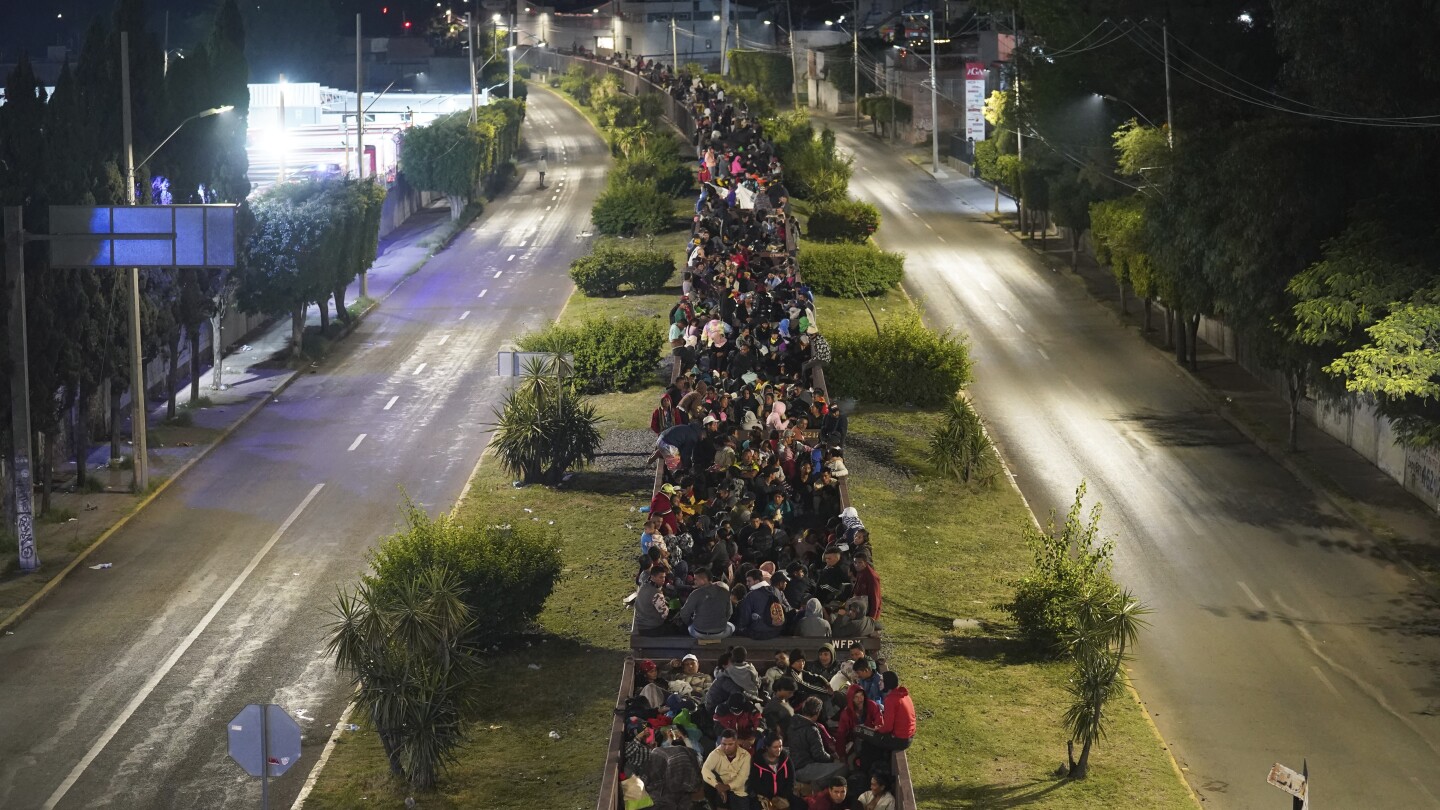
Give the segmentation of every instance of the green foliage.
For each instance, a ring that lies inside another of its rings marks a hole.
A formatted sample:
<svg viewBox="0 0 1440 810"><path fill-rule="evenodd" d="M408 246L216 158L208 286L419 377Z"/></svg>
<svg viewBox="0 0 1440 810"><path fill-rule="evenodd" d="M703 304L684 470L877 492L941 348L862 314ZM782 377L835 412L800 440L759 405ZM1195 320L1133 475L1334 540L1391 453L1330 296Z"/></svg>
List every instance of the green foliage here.
<svg viewBox="0 0 1440 810"><path fill-rule="evenodd" d="M1122 174L1134 177L1148 177L1153 172L1163 172L1169 168L1173 159L1173 152L1169 147L1166 130L1162 127L1152 127L1139 124L1134 118L1119 126L1113 136L1117 167Z"/></svg>
<svg viewBox="0 0 1440 810"><path fill-rule="evenodd" d="M445 512L433 519L420 507L407 499L403 508L405 522L401 530L382 541L368 557L373 573L365 579L374 593L383 597L400 596L406 584L417 580L428 571L444 571L455 576L460 588L461 598L475 623L463 637L470 646L486 646L525 631L538 616L561 574L562 563L558 543L552 533L535 526L461 525Z"/></svg>
<svg viewBox="0 0 1440 810"><path fill-rule="evenodd" d="M438 119L427 125L407 130L401 152L401 167L408 181L419 189L467 199L476 194L483 184L512 160L519 141L519 129L524 116L524 102L514 100L500 100L481 108L475 125L468 122L469 112L457 112Z"/></svg>
<svg viewBox="0 0 1440 810"><path fill-rule="evenodd" d="M843 200L848 193L848 183L852 173L853 159L840 156L835 146L834 133L827 128L817 134L803 112L789 112L765 120L765 130L769 133L785 169L785 183L794 197L812 202L821 202Z"/></svg>
<svg viewBox="0 0 1440 810"><path fill-rule="evenodd" d="M338 669L349 674L355 688L351 700L377 730L393 773L421 791L433 789L442 770L454 762L467 737L463 717L474 704L480 677L479 660L465 641L477 629L476 617L465 601L461 574L441 566L426 566L364 579L354 591L340 593L333 604L327 652L334 657Z"/></svg>
<svg viewBox="0 0 1440 810"><path fill-rule="evenodd" d="M971 365L967 344L963 338L950 332L938 333L925 327L917 316L893 319L882 325L878 336L872 331L843 332L828 337L833 357L826 371L827 381L834 389L868 402L934 407L948 403L971 381Z"/></svg>
<svg viewBox="0 0 1440 810"><path fill-rule="evenodd" d="M1109 701L1122 694L1127 678L1124 665L1133 658L1129 650L1137 643L1140 632L1149 624L1143 618L1152 611L1131 594L1106 578L1084 586L1069 607L1075 615L1075 630L1062 638L1060 643L1065 653L1071 657L1074 668L1066 686L1072 700L1061 719L1069 738L1069 777L1083 780L1088 774L1089 753L1094 743L1105 737L1107 725L1105 708ZM1077 742L1083 747L1078 761L1074 756L1074 746Z"/></svg>
<svg viewBox="0 0 1440 810"><path fill-rule="evenodd" d="M1155 295L1155 277L1144 239L1144 200L1136 194L1125 197L1091 203L1089 210L1090 228L1097 261L1109 265L1118 283L1128 284L1140 295L1148 297Z"/></svg>
<svg viewBox="0 0 1440 810"><path fill-rule="evenodd" d="M634 247L622 245L606 240L599 243L590 254L573 261L570 268L571 277L582 292L593 297L605 297L619 294L621 287L628 285L631 292L644 294L658 291L676 273L674 259L668 254L652 247Z"/></svg>
<svg viewBox="0 0 1440 810"><path fill-rule="evenodd" d="M752 88L757 97L769 100L773 109L774 99L788 103L792 96L794 81L791 61L788 53L736 50L730 50L729 55L730 85L727 89L727 98L732 94L732 88ZM754 106L750 106L751 111L758 115L767 114Z"/></svg>
<svg viewBox="0 0 1440 810"><path fill-rule="evenodd" d="M1082 597L1109 583L1114 540L1100 536L1101 505L1096 504L1086 517L1084 510L1085 485L1082 481L1062 526L1056 527L1053 512L1045 532L1027 526L1025 539L1033 555L1033 566L1016 584L1014 600L1001 606L1015 620L1019 634L1039 652L1057 654L1064 652L1062 641L1076 637L1082 630L1076 606Z"/></svg>
<svg viewBox="0 0 1440 810"><path fill-rule="evenodd" d="M649 184L662 193L673 197L692 192L695 181L695 172L681 157L679 144L670 132L658 132L645 139L632 139L628 137L641 127L615 132L615 140L620 146L621 154L612 171L612 176L619 175Z"/></svg>
<svg viewBox="0 0 1440 810"><path fill-rule="evenodd" d="M913 120L913 106L892 96L883 95L881 96L872 96L861 99L861 113L869 117L879 124L889 124L893 122L908 124Z"/></svg>
<svg viewBox="0 0 1440 810"><path fill-rule="evenodd" d="M998 457L978 413L968 399L957 397L946 409L942 420L931 437L927 459L940 475L968 483L973 479L985 483L990 483L1001 468Z"/></svg>
<svg viewBox="0 0 1440 810"><path fill-rule="evenodd" d="M837 200L813 205L808 221L808 237L824 242L840 242L863 243L876 231L880 223L880 213L877 207L869 203L856 200Z"/></svg>
<svg viewBox="0 0 1440 810"><path fill-rule="evenodd" d="M239 306L244 312L274 314L289 313L328 292L333 275L325 249L334 221L339 214L332 205L335 199L324 196L324 183L312 181L274 185L252 198L249 208L254 217L254 225L243 249L239 286L237 292Z"/></svg>
<svg viewBox="0 0 1440 810"><path fill-rule="evenodd" d="M553 324L540 331L521 336L516 343L524 351L572 354L574 358L573 379L582 391L589 393L636 390L654 378L665 333L659 319L618 318L613 320L596 317L588 319L577 326Z"/></svg>
<svg viewBox="0 0 1440 810"><path fill-rule="evenodd" d="M599 195L592 209L592 219L599 233L611 236L651 235L669 229L676 219L676 210L673 196L666 194L652 183L618 174L612 173L603 192Z"/></svg>
<svg viewBox="0 0 1440 810"><path fill-rule="evenodd" d="M801 277L816 293L848 298L880 294L899 285L903 277L904 255L881 250L872 244L852 244L848 243L828 244L803 241L798 252L798 269Z"/></svg>
<svg viewBox="0 0 1440 810"><path fill-rule="evenodd" d="M597 425L603 420L596 413L594 406L584 401L570 384L558 383L554 361L528 365L519 384L507 397L501 408L497 410L493 445L504 468L527 484L537 483L558 484L569 469L593 460L603 441Z"/></svg>
<svg viewBox="0 0 1440 810"><path fill-rule="evenodd" d="M577 64L571 66L559 80L559 89L571 97L582 106L589 106L591 102L591 97L596 81L583 67Z"/></svg>

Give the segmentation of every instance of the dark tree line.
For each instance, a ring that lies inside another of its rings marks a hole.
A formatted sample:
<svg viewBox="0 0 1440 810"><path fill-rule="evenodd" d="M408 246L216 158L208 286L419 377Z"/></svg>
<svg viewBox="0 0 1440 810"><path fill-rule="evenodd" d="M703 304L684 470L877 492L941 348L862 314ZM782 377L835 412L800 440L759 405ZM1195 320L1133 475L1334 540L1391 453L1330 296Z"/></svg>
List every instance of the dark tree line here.
<svg viewBox="0 0 1440 810"><path fill-rule="evenodd" d="M1027 231L1048 217L1078 234L1089 228L1099 256L1138 298L1166 305L1168 335L1180 362L1193 364L1200 316L1219 317L1236 330L1250 358L1285 374L1295 412L1303 395L1371 395L1410 442L1425 443L1440 437L1440 243L1434 226L1440 206L1440 56L1430 45L1440 33L1440 20L1421 3L1389 0L1359 13L1335 0L1276 0L1267 4L1222 0L1159 4L1134 0L1028 0L1020 7L1019 85L1010 75L996 135L982 150L981 169L1019 193ZM1169 39L1173 131L1168 131L1163 53ZM991 9L1008 17L1014 2L996 0ZM1017 159L1017 131L1024 139L1023 159Z"/></svg>
<svg viewBox="0 0 1440 810"><path fill-rule="evenodd" d="M48 233L48 206L125 204L121 126L120 31L129 33L135 160L144 158L184 119L210 107L234 106L232 113L192 121L138 173L136 193L142 203L242 202L250 190L244 140L249 103L243 27L235 0L228 0L217 8L208 33L165 73L160 43L148 29L143 0L120 0L108 20L97 18L88 29L77 62L64 66L49 97L25 54L5 80L7 104L0 108L0 204L23 206L26 231ZM47 508L56 449L69 434L80 485L85 484L85 460L94 431L92 409L107 386L112 412L103 420L114 458L120 457L119 400L129 387L127 356L127 288L124 274L108 270L51 269L44 246L32 242L26 252L26 298L32 423L38 479L42 484L41 511ZM198 396L200 332L228 281L223 271L158 269L142 271L142 323L145 357L168 359L167 388L173 415L181 342L188 335L191 352L192 397ZM0 309L0 317L8 317L8 299ZM8 348L0 353L8 365Z"/></svg>

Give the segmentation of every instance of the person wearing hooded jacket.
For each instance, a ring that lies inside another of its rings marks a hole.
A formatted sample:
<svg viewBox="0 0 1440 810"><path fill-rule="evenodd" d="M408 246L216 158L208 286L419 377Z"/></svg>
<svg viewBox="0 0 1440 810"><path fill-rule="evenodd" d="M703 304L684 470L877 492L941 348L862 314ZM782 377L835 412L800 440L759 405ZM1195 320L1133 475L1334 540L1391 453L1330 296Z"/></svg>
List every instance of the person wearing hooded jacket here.
<svg viewBox="0 0 1440 810"><path fill-rule="evenodd" d="M857 742L856 733L861 726L879 727L883 721L882 707L875 701L866 696L865 691L859 684L852 684L847 691L843 709L838 717L838 725L835 737L837 747L841 753L848 753L852 743Z"/></svg>
<svg viewBox="0 0 1440 810"><path fill-rule="evenodd" d="M783 740L777 736L770 739L764 749L756 753L752 760L748 788L749 794L753 797L771 799L777 798L784 799L793 807L797 807L797 800L794 794L795 775L789 752Z"/></svg>
<svg viewBox="0 0 1440 810"><path fill-rule="evenodd" d="M832 628L830 622L825 619L823 609L819 599L811 597L805 602L803 616L797 623L795 630L797 636L809 638L830 638L832 634Z"/></svg>
<svg viewBox="0 0 1440 810"><path fill-rule="evenodd" d="M898 675L893 671L887 671L882 677L886 693L882 719L878 724L867 724L864 729L857 731L860 743L859 758L861 770L868 770L875 764L887 760L892 753L909 749L917 729L915 709L907 688L899 684Z"/></svg>
<svg viewBox="0 0 1440 810"><path fill-rule="evenodd" d="M746 574L747 591L736 611L736 632L761 641L779 637L785 629L784 625L776 626L772 623L771 612L772 601L778 601L783 612L788 616L791 612L789 606L781 592L764 580L764 576L757 568Z"/></svg>
<svg viewBox="0 0 1440 810"><path fill-rule="evenodd" d="M797 780L806 783L817 784L845 772L845 763L834 754L834 742L825 726L819 720L823 707L819 698L811 697L803 701L795 716L791 718L785 739L791 751Z"/></svg>

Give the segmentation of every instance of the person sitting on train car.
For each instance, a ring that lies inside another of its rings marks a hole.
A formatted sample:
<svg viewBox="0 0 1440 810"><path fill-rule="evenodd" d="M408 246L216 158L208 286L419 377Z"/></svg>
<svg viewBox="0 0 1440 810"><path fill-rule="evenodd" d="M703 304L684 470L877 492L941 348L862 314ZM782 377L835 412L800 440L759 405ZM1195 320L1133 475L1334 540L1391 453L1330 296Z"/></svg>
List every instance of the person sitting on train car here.
<svg viewBox="0 0 1440 810"><path fill-rule="evenodd" d="M709 568L702 565L694 571L695 587L678 613L679 621L687 627L689 633L693 638L710 640L726 638L735 633L736 628L729 620L732 611L729 588L722 579L717 579Z"/></svg>
<svg viewBox="0 0 1440 810"><path fill-rule="evenodd" d="M693 796L703 785L700 770L700 760L694 751L688 746L683 733L672 725L659 729L660 744L651 752L644 777L647 793L654 802L652 806L655 810L689 810Z"/></svg>
<svg viewBox="0 0 1440 810"><path fill-rule="evenodd" d="M661 682L657 664L652 659L644 659L636 664L637 689L636 694L644 698L652 707L663 707L670 693L665 683Z"/></svg>
<svg viewBox="0 0 1440 810"><path fill-rule="evenodd" d="M846 779L842 776L835 776L825 781L822 788L807 798L806 810L859 810L860 806L857 800L849 795L849 788Z"/></svg>
<svg viewBox="0 0 1440 810"><path fill-rule="evenodd" d="M832 627L830 622L825 619L823 607L819 599L811 597L805 601L803 615L795 625L795 635L808 638L830 638L832 634Z"/></svg>
<svg viewBox="0 0 1440 810"><path fill-rule="evenodd" d="M841 672L842 663L835 654L835 648L832 643L828 642L821 645L814 660L807 662L806 671L822 678L828 685L835 676Z"/></svg>
<svg viewBox="0 0 1440 810"><path fill-rule="evenodd" d="M635 616L634 627L637 634L645 636L655 636L666 635L670 632L668 600L664 590L669 571L668 566L663 563L657 562L652 564L647 572L646 581L639 587L635 601Z"/></svg>
<svg viewBox="0 0 1440 810"><path fill-rule="evenodd" d="M866 614L867 606L867 600L863 597L856 597L848 600L845 604L843 613L839 614L832 620L831 625L834 638L865 638L879 635L880 626Z"/></svg>
<svg viewBox="0 0 1440 810"><path fill-rule="evenodd" d="M747 654L744 647L735 647L728 654L730 659L721 667L717 668L717 674L706 699L707 707L713 711L730 700L733 695L739 694L758 701L760 692L760 677L754 666L746 660Z"/></svg>
<svg viewBox="0 0 1440 810"><path fill-rule="evenodd" d="M740 747L737 732L726 728L719 736L717 747L709 753L701 767L702 777L706 784L706 796L712 807L730 810L750 810L754 807L748 792L748 782L751 771L752 759L751 754Z"/></svg>
<svg viewBox="0 0 1440 810"><path fill-rule="evenodd" d="M713 682L713 677L701 669L698 657L693 654L687 654L677 662L672 659L666 679L672 686L677 682L684 683L689 689L689 696L699 701L703 700Z"/></svg>
<svg viewBox="0 0 1440 810"><path fill-rule="evenodd" d="M906 687L900 685L897 672L891 671L882 674L887 693L881 721L877 724L868 725L856 731L860 743L859 762L862 769L869 770L874 766L885 761L895 752L906 750L910 747L917 729L915 709Z"/></svg>
<svg viewBox="0 0 1440 810"><path fill-rule="evenodd" d="M841 564L842 558L841 549L834 544L825 548L822 559L823 566L816 576L816 595L825 605L832 605L844 602L851 594L853 584L849 570ZM841 635L832 623L832 629L837 637Z"/></svg>
<svg viewBox="0 0 1440 810"><path fill-rule="evenodd" d="M762 573L756 569L746 573L747 591L737 611L736 627L737 633L759 640L775 639L784 632L791 612L782 593L765 581Z"/></svg>
<svg viewBox="0 0 1440 810"><path fill-rule="evenodd" d="M773 690L775 681L781 677L785 676L789 670L789 662L788 655L784 650L774 652L773 662L764 674L764 680L766 688Z"/></svg>
<svg viewBox="0 0 1440 810"><path fill-rule="evenodd" d="M784 737L789 723L794 714L793 701L798 685L791 676L786 675L776 679L773 686L772 696L765 704L762 710L762 714L767 732Z"/></svg>
<svg viewBox="0 0 1440 810"><path fill-rule="evenodd" d="M882 770L877 770L870 775L869 789L859 797L859 804L860 810L896 810L895 783L894 775Z"/></svg>
<svg viewBox="0 0 1440 810"><path fill-rule="evenodd" d="M773 799L781 799L788 803L789 807L798 808L797 800L794 794L795 774L789 751L784 740L778 736L772 736L766 743L765 747L753 758L748 787L751 796L758 798Z"/></svg>
<svg viewBox="0 0 1440 810"><path fill-rule="evenodd" d="M867 656L853 662L853 679L852 684L861 687L868 698L883 706L885 689L881 673L877 672L874 659Z"/></svg>
<svg viewBox="0 0 1440 810"><path fill-rule="evenodd" d="M859 684L851 684L846 693L843 710L839 714L835 737L838 750L847 757L847 761L853 761L858 754L858 740L856 733L860 727L868 725L873 726L878 725L882 719L882 708L880 704L866 695L863 687Z"/></svg>
<svg viewBox="0 0 1440 810"><path fill-rule="evenodd" d="M791 719L786 736L786 743L791 751L797 781L818 785L835 776L845 773L845 763L836 755L834 741L829 732L821 722L822 704L818 698L811 697L803 701L795 716Z"/></svg>
<svg viewBox="0 0 1440 810"><path fill-rule="evenodd" d="M833 715L833 691L830 687L828 681L807 669L804 652L798 648L790 652L790 667L789 676L797 683L796 694L793 702L799 702L808 697L816 697L822 699L822 719L828 722Z"/></svg>
<svg viewBox="0 0 1440 810"><path fill-rule="evenodd" d="M840 494L837 481L828 470L822 470L819 477L811 487L810 497L812 519L822 524L840 514L842 507Z"/></svg>
<svg viewBox="0 0 1440 810"><path fill-rule="evenodd" d="M798 556L792 562L788 563L785 569L788 577L788 583L784 589L787 600L792 606L799 605L804 606L812 596L812 585L803 557ZM792 547L799 547L806 541L802 540L792 540ZM809 531L799 537L809 538Z"/></svg>
<svg viewBox="0 0 1440 810"><path fill-rule="evenodd" d="M757 710L751 697L743 693L737 692L730 695L712 714L712 720L717 728L735 730L737 734L745 732L758 732L763 729L763 715ZM718 679L715 683L719 684L722 680Z"/></svg>
<svg viewBox="0 0 1440 810"><path fill-rule="evenodd" d="M824 444L843 445L848 431L848 419L837 402L830 406L819 422L820 439Z"/></svg>
<svg viewBox="0 0 1440 810"><path fill-rule="evenodd" d="M878 621L880 617L882 592L881 582L868 549L857 549L854 556L854 583L852 593L854 597L864 597L868 600L866 614L870 619Z"/></svg>
<svg viewBox="0 0 1440 810"><path fill-rule="evenodd" d="M672 497L680 491L672 484L663 484L659 491L655 492L650 505L650 515L661 523L660 527L665 534L675 534L678 530L678 516L674 508Z"/></svg>

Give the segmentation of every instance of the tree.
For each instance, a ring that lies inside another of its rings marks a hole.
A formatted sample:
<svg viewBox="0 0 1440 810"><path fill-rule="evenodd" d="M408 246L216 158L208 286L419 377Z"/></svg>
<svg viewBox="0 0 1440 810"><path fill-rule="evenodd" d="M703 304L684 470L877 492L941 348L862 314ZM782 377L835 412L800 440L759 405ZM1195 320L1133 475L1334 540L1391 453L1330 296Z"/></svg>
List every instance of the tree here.
<svg viewBox="0 0 1440 810"><path fill-rule="evenodd" d="M421 790L432 790L442 769L456 760L458 750L465 740L464 715L474 706L480 672L476 653L463 642L476 623L463 598L463 587L457 574L443 568L426 568L406 580L383 585L365 580L351 592L341 592L333 603L327 650L341 670L349 674L355 689L351 701L367 717L379 735L392 773Z"/></svg>
<svg viewBox="0 0 1440 810"><path fill-rule="evenodd" d="M1088 777L1089 757L1093 744L1104 738L1106 730L1105 708L1109 701L1122 693L1127 679L1124 666L1133 657L1130 651L1138 640L1139 633L1147 624L1143 617L1152 611L1127 591L1121 589L1106 577L1086 585L1069 605L1075 619L1074 629L1061 641L1073 663L1073 672L1066 686L1073 699L1062 718L1069 737L1067 744L1068 776L1074 780ZM1082 746L1077 760L1074 751L1076 742Z"/></svg>
<svg viewBox="0 0 1440 810"><path fill-rule="evenodd" d="M302 355L305 315L308 304L328 293L333 276L328 257L323 252L328 230L333 224L334 212L320 192L321 182L285 184L271 187L252 201L250 207L256 221L243 248L244 255L237 296L240 307L247 312L291 315L293 351L296 358Z"/></svg>
<svg viewBox="0 0 1440 810"><path fill-rule="evenodd" d="M1016 622L1018 634L1038 652L1051 655L1065 653L1064 642L1080 631L1080 619L1075 609L1077 602L1096 587L1109 581L1114 540L1101 536L1099 524L1102 508L1097 502L1086 515L1084 504L1087 485L1082 481L1076 490L1075 498L1062 524L1057 527L1053 511L1044 532L1027 526L1024 540L1034 556L1031 568L1016 584L1015 597L1002 607Z"/></svg>
<svg viewBox="0 0 1440 810"><path fill-rule="evenodd" d="M988 483L999 470L999 460L978 413L968 399L957 396L947 408L940 424L932 434L927 459L940 475L965 483L977 478Z"/></svg>
<svg viewBox="0 0 1440 810"><path fill-rule="evenodd" d="M494 443L503 467L525 484L541 483L558 484L566 471L575 466L592 462L602 443L598 425L602 420L593 406L582 399L570 384L561 382L557 359L543 362L533 361L528 364L519 383L496 412Z"/></svg>
<svg viewBox="0 0 1440 810"><path fill-rule="evenodd" d="M1093 245L1098 262L1109 265L1120 291L1122 312L1128 312L1126 301L1127 285L1143 298L1144 310L1144 329L1147 333L1151 328L1151 303L1155 293L1155 277L1144 239L1145 200L1140 195L1133 195L1094 202L1089 205L1089 218Z"/></svg>

